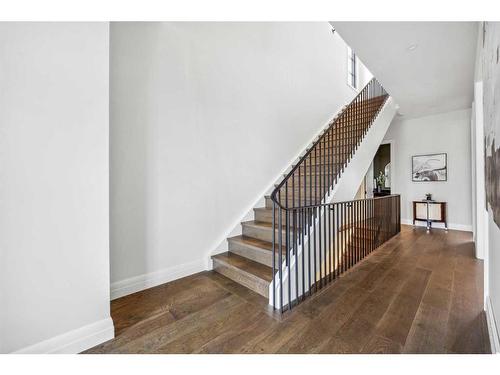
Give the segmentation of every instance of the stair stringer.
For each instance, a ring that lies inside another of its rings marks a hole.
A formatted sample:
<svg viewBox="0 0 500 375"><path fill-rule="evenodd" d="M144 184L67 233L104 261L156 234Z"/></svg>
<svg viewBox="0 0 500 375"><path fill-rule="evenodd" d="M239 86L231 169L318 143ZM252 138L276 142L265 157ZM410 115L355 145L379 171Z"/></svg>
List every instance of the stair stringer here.
<svg viewBox="0 0 500 375"><path fill-rule="evenodd" d="M397 111L397 106L393 98L389 97L384 104L344 171L340 176L335 186L329 194L323 199L322 203L333 203L353 200L360 185ZM316 241L316 248L319 249L319 235L320 231L324 240L324 214L322 210L308 230L309 235L305 235L302 244L296 244L297 254L291 256L289 269L283 260L282 267L282 275L284 288L283 299L283 306L288 305L288 283L290 283L291 294L294 298L297 284L299 298L304 292L308 292L309 262L308 256L302 255L311 253L302 251L309 248L309 236L311 240L311 248L314 248L314 241ZM269 304L273 306L273 299L276 294L276 306L279 306L280 288L279 272L277 272L269 287ZM326 243L332 242L333 244L327 255L331 259L335 249L335 240L329 241L330 232L326 234ZM316 270L325 267L325 261L319 262L320 257L317 250L316 255ZM302 288L302 273L305 277L304 290ZM314 227L318 231L315 237ZM332 233L337 233L336 227ZM310 269L314 269L312 262ZM313 262L314 252L311 257ZM301 272L304 266L304 273Z"/></svg>

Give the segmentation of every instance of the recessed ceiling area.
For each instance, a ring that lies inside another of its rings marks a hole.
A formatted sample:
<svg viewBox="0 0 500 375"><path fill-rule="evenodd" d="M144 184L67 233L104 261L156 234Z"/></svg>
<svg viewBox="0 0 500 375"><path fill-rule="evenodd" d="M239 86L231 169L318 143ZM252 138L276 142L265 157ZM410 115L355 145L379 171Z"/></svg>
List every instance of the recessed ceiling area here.
<svg viewBox="0 0 500 375"><path fill-rule="evenodd" d="M399 112L406 117L411 118L460 109L470 108L473 98L473 84L477 34L477 22L330 22L339 34L353 49L367 67L395 99L400 107Z"/></svg>

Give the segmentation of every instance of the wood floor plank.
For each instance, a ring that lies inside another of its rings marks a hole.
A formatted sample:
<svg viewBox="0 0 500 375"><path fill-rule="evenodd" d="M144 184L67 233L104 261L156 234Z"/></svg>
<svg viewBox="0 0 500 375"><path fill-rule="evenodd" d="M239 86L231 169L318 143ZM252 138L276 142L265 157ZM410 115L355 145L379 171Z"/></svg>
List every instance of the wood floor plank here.
<svg viewBox="0 0 500 375"><path fill-rule="evenodd" d="M416 268L410 275L400 292L391 303L391 304L376 328L376 334L377 334L397 343L402 346L404 346L407 336L414 319L430 276L430 271Z"/></svg>
<svg viewBox="0 0 500 375"><path fill-rule="evenodd" d="M481 298L477 289L477 275L482 269L482 264L475 262L473 258L469 257L470 251L470 246L463 246L462 251L457 254L457 263L454 273L452 293L452 299L447 329L446 346L447 350L454 353L477 353L481 352L481 343L487 339L483 337L482 328L483 312Z"/></svg>
<svg viewBox="0 0 500 375"><path fill-rule="evenodd" d="M192 353L198 350L209 342L218 338L219 336L241 331L244 327L248 325L248 321L252 321L259 315L263 317L262 312L251 308L247 305L242 303L235 306L225 309L211 319L204 321L198 321L195 330L191 330L185 334L179 336L175 339L158 348L150 353Z"/></svg>
<svg viewBox="0 0 500 375"><path fill-rule="evenodd" d="M366 354L397 354L401 353L402 349L401 345L383 336L372 335L361 351Z"/></svg>
<svg viewBox="0 0 500 375"><path fill-rule="evenodd" d="M368 296L352 315L350 319L339 329L335 336L348 345L356 352L362 349L365 342L359 339L361 337L371 335L386 312L392 302L396 297L401 289L405 278L405 274L396 269L389 269L383 276L378 287L369 294Z"/></svg>
<svg viewBox="0 0 500 375"><path fill-rule="evenodd" d="M142 336L132 340L117 348L113 348L110 353L153 353L170 342L196 331L201 327L207 326L216 321L217 317L222 320L231 309L243 303L241 299L236 296L231 295L218 302L185 317L183 319L177 320L166 326L152 331Z"/></svg>
<svg viewBox="0 0 500 375"><path fill-rule="evenodd" d="M208 342L201 346L197 353L222 353L226 354L231 353L238 353L242 352L244 346L250 341L255 338L263 332L267 331L277 324L276 321L268 317L261 313L254 316L250 319L246 318L246 322L236 330L234 329L226 331Z"/></svg>

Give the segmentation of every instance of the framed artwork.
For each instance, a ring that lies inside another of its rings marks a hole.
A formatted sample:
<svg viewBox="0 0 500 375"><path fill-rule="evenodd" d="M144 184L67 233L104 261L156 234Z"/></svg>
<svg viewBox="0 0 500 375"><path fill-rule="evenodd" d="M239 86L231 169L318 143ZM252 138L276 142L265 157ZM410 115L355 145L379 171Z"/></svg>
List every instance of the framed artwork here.
<svg viewBox="0 0 500 375"><path fill-rule="evenodd" d="M438 154L417 155L412 157L412 181L417 182L424 182L447 181L447 153L440 153Z"/></svg>
<svg viewBox="0 0 500 375"><path fill-rule="evenodd" d="M485 158L485 176L486 202L487 210L489 204L495 224L500 228L500 106L498 105L500 97L500 24L493 22L485 22L483 25L483 53L482 65L484 80L483 84L484 136Z"/></svg>

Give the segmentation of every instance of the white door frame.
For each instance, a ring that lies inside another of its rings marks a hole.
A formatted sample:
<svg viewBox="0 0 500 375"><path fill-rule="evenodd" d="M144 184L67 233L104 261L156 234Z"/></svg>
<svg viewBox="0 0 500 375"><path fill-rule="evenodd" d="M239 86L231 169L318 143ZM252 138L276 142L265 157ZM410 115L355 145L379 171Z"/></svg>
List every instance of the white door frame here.
<svg viewBox="0 0 500 375"><path fill-rule="evenodd" d="M395 162L394 164L395 158L395 142L392 138L388 140L384 139L381 143L381 145L388 144L390 145L390 157L391 169L390 174L391 184L390 189L391 187L391 194L394 194L395 171Z"/></svg>

